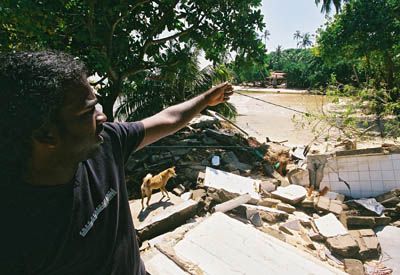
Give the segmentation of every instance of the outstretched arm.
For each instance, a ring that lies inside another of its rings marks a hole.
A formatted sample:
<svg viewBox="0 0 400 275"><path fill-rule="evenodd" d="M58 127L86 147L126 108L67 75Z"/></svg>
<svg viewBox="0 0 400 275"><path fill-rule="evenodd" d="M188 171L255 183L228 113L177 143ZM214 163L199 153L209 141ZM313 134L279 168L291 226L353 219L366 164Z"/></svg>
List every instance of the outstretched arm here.
<svg viewBox="0 0 400 275"><path fill-rule="evenodd" d="M145 130L145 136L138 148L139 149L164 137L174 133L184 127L195 116L208 106L213 106L219 104L228 100L230 95L233 93L233 89L231 85L227 83L223 83L212 88L202 94L182 103L170 107L146 119L142 120Z"/></svg>

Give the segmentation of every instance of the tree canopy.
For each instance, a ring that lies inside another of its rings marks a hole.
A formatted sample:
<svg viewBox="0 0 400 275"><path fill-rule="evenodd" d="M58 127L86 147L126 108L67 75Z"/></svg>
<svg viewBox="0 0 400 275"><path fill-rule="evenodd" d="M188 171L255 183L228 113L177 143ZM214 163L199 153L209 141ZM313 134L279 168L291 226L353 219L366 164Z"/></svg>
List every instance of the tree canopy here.
<svg viewBox="0 0 400 275"><path fill-rule="evenodd" d="M263 18L260 11L261 0L174 0L152 1L148 0L126 1L96 0L40 1L18 0L4 0L0 9L0 50L3 51L50 48L65 51L79 57L87 63L91 73L96 73L100 76L102 84L99 92L105 113L112 119L114 102L123 91L130 91L124 88L125 83L131 83L132 79L145 77L141 72L155 72L161 68L181 65L188 48L195 47L204 50L206 58L215 62L222 60L229 51L243 52L246 56L257 55L263 50L261 41L257 36L257 31L262 31L264 27Z"/></svg>

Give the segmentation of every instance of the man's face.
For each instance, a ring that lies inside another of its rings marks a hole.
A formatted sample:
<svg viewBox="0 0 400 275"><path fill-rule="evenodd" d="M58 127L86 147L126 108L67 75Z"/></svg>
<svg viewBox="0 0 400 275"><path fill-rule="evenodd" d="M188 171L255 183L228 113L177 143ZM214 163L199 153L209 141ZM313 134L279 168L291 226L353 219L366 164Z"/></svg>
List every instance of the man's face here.
<svg viewBox="0 0 400 275"><path fill-rule="evenodd" d="M60 150L65 156L80 161L87 159L99 146L102 143L103 139L100 134L103 129L102 125L107 119L104 113L98 110L97 101L96 97L90 85L84 76L80 84L74 84L66 93L63 106L61 110L61 125L59 126L60 138Z"/></svg>

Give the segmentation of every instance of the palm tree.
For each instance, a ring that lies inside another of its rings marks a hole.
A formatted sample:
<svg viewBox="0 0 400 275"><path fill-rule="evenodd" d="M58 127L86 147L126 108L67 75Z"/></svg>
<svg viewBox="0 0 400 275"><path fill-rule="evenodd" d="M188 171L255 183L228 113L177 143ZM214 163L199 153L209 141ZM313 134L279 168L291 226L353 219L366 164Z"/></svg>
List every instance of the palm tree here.
<svg viewBox="0 0 400 275"><path fill-rule="evenodd" d="M322 0L321 11L323 13L330 13L332 4L335 7L336 13L339 13L343 4L349 2L349 0ZM321 2L321 0L315 0L315 4L318 6Z"/></svg>
<svg viewBox="0 0 400 275"><path fill-rule="evenodd" d="M269 32L270 31L266 29L263 33L264 43L266 46L266 41L269 40L269 36L272 34Z"/></svg>
<svg viewBox="0 0 400 275"><path fill-rule="evenodd" d="M306 47L312 46L313 43L311 37L310 32L309 34L308 32L303 34L302 39L302 40L298 42L301 43L301 47L304 48L308 48Z"/></svg>
<svg viewBox="0 0 400 275"><path fill-rule="evenodd" d="M298 40L302 39L302 36L300 31L298 30L294 33L293 38L294 40Z"/></svg>

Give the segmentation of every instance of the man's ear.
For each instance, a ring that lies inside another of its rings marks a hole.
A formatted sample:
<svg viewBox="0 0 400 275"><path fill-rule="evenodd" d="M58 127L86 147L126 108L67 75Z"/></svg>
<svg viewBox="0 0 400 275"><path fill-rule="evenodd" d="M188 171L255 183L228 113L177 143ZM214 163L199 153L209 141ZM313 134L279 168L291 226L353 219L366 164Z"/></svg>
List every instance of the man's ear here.
<svg viewBox="0 0 400 275"><path fill-rule="evenodd" d="M32 136L32 137L36 142L49 147L50 148L54 148L58 143L58 134L56 128L51 126L43 126L33 131Z"/></svg>

